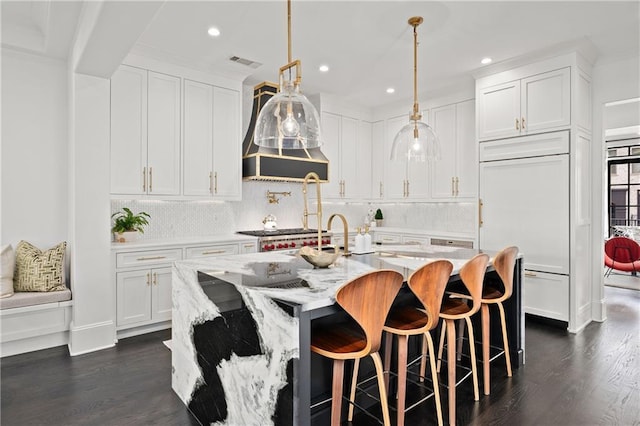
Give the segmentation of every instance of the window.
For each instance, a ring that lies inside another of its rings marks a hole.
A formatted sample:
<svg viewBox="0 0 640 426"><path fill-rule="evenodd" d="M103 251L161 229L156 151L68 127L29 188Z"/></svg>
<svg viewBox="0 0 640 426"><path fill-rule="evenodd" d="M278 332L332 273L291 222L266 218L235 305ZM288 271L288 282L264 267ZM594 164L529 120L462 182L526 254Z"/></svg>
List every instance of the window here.
<svg viewBox="0 0 640 426"><path fill-rule="evenodd" d="M640 146L636 145L608 149L607 153L608 173L608 216L610 235L614 234L617 227L640 226Z"/></svg>

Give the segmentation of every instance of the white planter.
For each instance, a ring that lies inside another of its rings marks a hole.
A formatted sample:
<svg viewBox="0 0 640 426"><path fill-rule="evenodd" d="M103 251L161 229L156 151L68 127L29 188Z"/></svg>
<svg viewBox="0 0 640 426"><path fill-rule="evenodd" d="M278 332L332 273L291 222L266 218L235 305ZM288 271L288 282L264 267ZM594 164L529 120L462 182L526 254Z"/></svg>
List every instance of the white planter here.
<svg viewBox="0 0 640 426"><path fill-rule="evenodd" d="M122 243L138 241L139 233L138 231L128 231L126 232L118 233L114 233L114 238L115 242Z"/></svg>

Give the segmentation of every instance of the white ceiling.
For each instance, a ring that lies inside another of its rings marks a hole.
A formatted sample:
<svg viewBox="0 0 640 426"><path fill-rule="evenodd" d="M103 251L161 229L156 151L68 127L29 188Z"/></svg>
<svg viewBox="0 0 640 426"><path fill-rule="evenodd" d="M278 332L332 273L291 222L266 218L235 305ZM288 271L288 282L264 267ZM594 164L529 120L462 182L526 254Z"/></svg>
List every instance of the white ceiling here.
<svg viewBox="0 0 640 426"><path fill-rule="evenodd" d="M470 81L471 73L481 68L480 59L488 55L498 62L574 41L591 42L598 55L598 60L640 54L640 2L585 1L553 2L531 1L490 2L476 1L329 1L292 0L292 42L293 58L303 61L302 88L305 93L321 92L339 94L361 105L376 106L412 97L412 31L406 20L413 15L424 16L425 22L419 28L419 90L424 93ZM197 2L172 0L165 3L133 47L132 53L203 70L247 79L246 83L255 84L265 80L277 81L278 68L287 63L286 1L203 1ZM31 28L31 36L42 34L56 46L69 40L69 20L79 15L78 2L10 2L2 0L2 45L21 46L15 28ZM257 70L231 62L228 58L234 55L262 63ZM206 33L208 26L217 26L223 34L217 38L210 38ZM45 53L60 57L64 50L58 47ZM329 73L318 72L319 64L330 65ZM396 87L396 94L385 94L386 87ZM54 16L54 9L60 17L46 20L43 16Z"/></svg>

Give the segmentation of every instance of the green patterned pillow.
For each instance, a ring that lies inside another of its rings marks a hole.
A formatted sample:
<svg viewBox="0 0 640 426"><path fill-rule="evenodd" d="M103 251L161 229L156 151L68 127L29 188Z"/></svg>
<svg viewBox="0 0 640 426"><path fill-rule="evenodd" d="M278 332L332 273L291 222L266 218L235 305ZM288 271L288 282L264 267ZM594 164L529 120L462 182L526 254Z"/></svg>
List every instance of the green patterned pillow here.
<svg viewBox="0 0 640 426"><path fill-rule="evenodd" d="M39 249L26 241L20 241L16 248L16 259L14 279L14 290L22 292L40 292L57 291L66 290L64 272L64 256L67 242L63 242L52 248L43 252Z"/></svg>

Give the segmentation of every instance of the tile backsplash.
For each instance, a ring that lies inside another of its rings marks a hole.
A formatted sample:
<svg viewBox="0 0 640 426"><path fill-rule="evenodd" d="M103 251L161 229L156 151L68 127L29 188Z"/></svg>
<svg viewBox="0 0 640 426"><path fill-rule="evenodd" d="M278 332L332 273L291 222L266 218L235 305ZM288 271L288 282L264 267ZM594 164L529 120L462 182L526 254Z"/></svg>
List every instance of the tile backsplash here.
<svg viewBox="0 0 640 426"><path fill-rule="evenodd" d="M243 192L242 201L167 201L145 200L111 200L112 213L128 206L134 213L145 211L151 216L150 223L140 239L155 239L220 235L232 233L239 230L253 230L262 228L262 219L269 214L276 215L278 228L297 228L302 226L302 216L304 205L301 183L258 182L243 182ZM369 209L382 209L385 220L384 226L423 229L431 231L453 232L475 236L477 208L476 204L471 202L439 203L348 203L337 201L323 200L323 228L326 228L328 217L335 212L345 215L351 229L362 225ZM270 204L266 196L267 190L278 192L291 192L290 196L277 195L280 201L276 204ZM311 190L309 210L315 213L315 190ZM310 216L309 226L313 228L317 227L315 216ZM341 229L342 224L338 221L332 224L332 229Z"/></svg>

